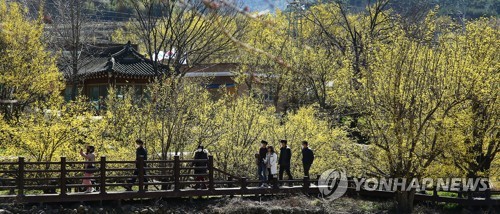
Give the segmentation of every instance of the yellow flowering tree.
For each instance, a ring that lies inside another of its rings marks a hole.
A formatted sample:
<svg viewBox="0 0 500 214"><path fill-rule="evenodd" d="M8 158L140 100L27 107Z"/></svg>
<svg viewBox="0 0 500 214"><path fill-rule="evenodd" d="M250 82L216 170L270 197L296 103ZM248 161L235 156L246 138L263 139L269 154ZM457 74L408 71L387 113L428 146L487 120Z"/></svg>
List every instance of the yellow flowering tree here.
<svg viewBox="0 0 500 214"><path fill-rule="evenodd" d="M23 109L40 100L48 100L59 94L63 86L61 74L58 71L54 59L49 52L47 52L41 40L43 32L43 25L41 18L34 20L30 20L25 17L25 11L18 3L8 3L3 0L0 3L0 61L2 62L0 66L0 100L15 101L14 109L10 109L7 105L2 105L3 113L4 118L9 119L19 115ZM44 104L41 101L37 104Z"/></svg>
<svg viewBox="0 0 500 214"><path fill-rule="evenodd" d="M450 148L450 158L457 167L470 178L475 178L483 176L488 177L492 176L491 172L495 173L495 169L492 165L500 149L499 119L500 115L499 109L500 73L498 72L500 68L500 56L498 41L500 37L497 18L484 18L471 22L466 25L466 33L457 35L453 39L453 45L456 47L457 55L454 60L460 61L461 67L466 73L466 87L469 93L467 98L467 102L456 111L456 117L449 123L453 124L452 136L454 141L457 142L457 146Z"/></svg>

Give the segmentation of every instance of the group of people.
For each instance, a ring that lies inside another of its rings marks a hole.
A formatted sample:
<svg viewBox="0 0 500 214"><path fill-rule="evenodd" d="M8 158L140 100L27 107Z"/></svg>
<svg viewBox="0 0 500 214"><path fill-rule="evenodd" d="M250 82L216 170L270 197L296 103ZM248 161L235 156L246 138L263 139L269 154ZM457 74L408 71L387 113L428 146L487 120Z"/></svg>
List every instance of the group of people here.
<svg viewBox="0 0 500 214"><path fill-rule="evenodd" d="M292 154L291 150L288 146L287 140L280 140L281 149L280 147L279 159L275 151L274 147L269 145L267 141L262 140L260 150L259 148L259 153L255 155L258 168L257 170L259 179L261 181L260 186L262 188L270 187L273 182L277 177L278 174L278 180L283 180L283 174L286 173L289 180L294 180L291 171L291 160ZM314 152L310 149L307 141L302 141L302 162L303 166L304 176L309 176L309 171L313 163L314 159ZM289 183L289 187L293 185L292 183ZM279 174L278 171L278 164L279 166Z"/></svg>
<svg viewBox="0 0 500 214"><path fill-rule="evenodd" d="M279 178L279 180L283 180L283 174L286 173L289 180L294 180L290 169L292 153L287 144L287 140L280 140L281 147L279 154L279 158L273 146L268 146L268 142L262 140L258 155L256 153L256 160L258 167L258 177L261 182L260 187L264 188L270 186L274 179ZM85 163L84 178L82 184L86 186L85 192L88 193L95 191L92 185L91 178L97 170L93 162L95 162L95 147L88 145L85 152L81 148L80 155L89 163ZM304 176L309 176L309 171L314 160L314 153L308 146L308 141L302 141L302 160ZM134 171L134 177L127 181L131 184L135 183L140 170L139 161L141 157L146 161L148 156L147 150L144 147L144 142L139 139L136 142L136 167ZM203 174L206 174L206 170L207 163L202 161L192 163L195 168L194 173L200 175L195 177L195 181L204 181L204 177ZM194 159L197 160L208 159L208 151L199 145L194 155ZM204 185L195 185L196 189L201 187L203 189L207 187ZM132 185L129 185L124 187L130 191ZM146 171L144 170L142 175L146 175ZM149 187L145 184L145 190ZM290 187L293 183L289 183ZM279 166L279 174L278 171L278 164ZM144 182L147 182L146 177Z"/></svg>

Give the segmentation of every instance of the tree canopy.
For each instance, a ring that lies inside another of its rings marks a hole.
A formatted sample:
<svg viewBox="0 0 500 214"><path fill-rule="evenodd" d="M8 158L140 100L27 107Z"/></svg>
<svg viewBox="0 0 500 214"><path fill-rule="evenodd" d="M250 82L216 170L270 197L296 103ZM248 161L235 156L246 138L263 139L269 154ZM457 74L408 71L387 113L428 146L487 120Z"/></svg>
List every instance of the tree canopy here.
<svg viewBox="0 0 500 214"><path fill-rule="evenodd" d="M1 119L0 141L9 143L0 145L0 155L25 155L29 160L50 161L61 155L77 158L76 150L86 143L95 145L98 153L113 159L130 159L134 151L131 145L138 137L144 141L152 159L169 159L176 154L188 158L198 145L204 145L214 157L219 167L236 175L245 176L255 168L254 157L263 138L276 147L280 139L287 139L292 150L292 173L300 174L300 141L308 140L317 157L310 172L318 174L333 167L346 168L351 176L411 178L436 177L498 178L500 174L499 91L500 82L499 21L495 16L469 20L457 20L456 16L443 14L442 8L405 6L398 9L421 8L418 15L410 18L411 10L395 13L398 8L393 4L412 4L416 2L378 0L359 10L354 10L342 1L312 4L302 10L278 11L274 14L253 13L222 2L197 2L145 1L128 2L133 9L133 18L126 27L115 32L112 39L122 42L132 40L139 44L156 66L167 65L168 71L158 70L157 78L148 84L142 97L137 95L134 87L110 88L108 96L101 101L106 108L101 112L94 111L85 97L80 96L69 102L62 102L61 93L64 83L53 58L41 40L43 27L42 18L30 19L19 4L0 1L0 81ZM180 67L206 62L220 62L225 60L239 63L238 71L234 72L239 93L231 93L225 88L209 91L206 86L210 78L186 78ZM415 189L397 191L398 212L412 211ZM175 57L158 60L157 53L175 50Z"/></svg>

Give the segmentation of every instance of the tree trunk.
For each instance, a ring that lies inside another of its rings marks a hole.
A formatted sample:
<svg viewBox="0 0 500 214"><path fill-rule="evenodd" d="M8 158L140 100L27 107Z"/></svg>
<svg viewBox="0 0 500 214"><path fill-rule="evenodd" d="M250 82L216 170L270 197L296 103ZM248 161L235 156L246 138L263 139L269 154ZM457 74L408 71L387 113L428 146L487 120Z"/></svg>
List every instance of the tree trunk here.
<svg viewBox="0 0 500 214"><path fill-rule="evenodd" d="M412 213L413 209L414 198L415 194L415 190L410 190L412 191L397 191L396 194L397 209L397 213Z"/></svg>

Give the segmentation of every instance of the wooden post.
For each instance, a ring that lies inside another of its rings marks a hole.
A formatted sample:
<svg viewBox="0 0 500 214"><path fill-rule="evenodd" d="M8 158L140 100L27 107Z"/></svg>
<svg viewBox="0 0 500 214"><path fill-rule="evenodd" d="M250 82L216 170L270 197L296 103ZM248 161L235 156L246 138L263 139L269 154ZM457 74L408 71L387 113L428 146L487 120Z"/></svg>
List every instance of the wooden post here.
<svg viewBox="0 0 500 214"><path fill-rule="evenodd" d="M209 180L209 190L214 190L214 178L213 161L213 157L211 154L208 158L208 164L209 176L208 174L209 178L208 178Z"/></svg>
<svg viewBox="0 0 500 214"><path fill-rule="evenodd" d="M468 209L472 210L473 208L473 193L472 189L467 188L469 189L467 189L467 194L468 198L467 199Z"/></svg>
<svg viewBox="0 0 500 214"><path fill-rule="evenodd" d="M102 195L106 194L106 158L105 156L101 156L100 163L100 194Z"/></svg>
<svg viewBox="0 0 500 214"><path fill-rule="evenodd" d="M485 190L485 195L486 193L485 197L486 201L490 201L491 199L491 189L489 188Z"/></svg>
<svg viewBox="0 0 500 214"><path fill-rule="evenodd" d="M227 187L230 188L234 187L232 186L234 185L230 182L234 181L233 180L232 176L229 176L227 180L231 183L229 183L228 183ZM235 196L232 194L229 196L232 198Z"/></svg>
<svg viewBox="0 0 500 214"><path fill-rule="evenodd" d="M489 211L490 210L494 209L493 208L492 206L491 195L491 189L492 188L488 187L485 192L486 196L485 194L485 199L487 203Z"/></svg>
<svg viewBox="0 0 500 214"><path fill-rule="evenodd" d="M180 180L180 159L178 155L175 155L174 158L174 191L180 191L180 183L179 178Z"/></svg>
<svg viewBox="0 0 500 214"><path fill-rule="evenodd" d="M433 204L436 205L437 205L438 201L439 195L438 196L437 186L433 186Z"/></svg>
<svg viewBox="0 0 500 214"><path fill-rule="evenodd" d="M246 190L247 188L247 178L246 177L242 177L241 180L241 190Z"/></svg>
<svg viewBox="0 0 500 214"><path fill-rule="evenodd" d="M144 192L144 156L141 155L139 158L138 163L138 176L139 188L139 192Z"/></svg>
<svg viewBox="0 0 500 214"><path fill-rule="evenodd" d="M25 161L24 157L19 157L18 160L18 176L17 180L18 192L18 196L23 197L24 195L24 185L25 167Z"/></svg>
<svg viewBox="0 0 500 214"><path fill-rule="evenodd" d="M227 180L227 181L232 182L233 180L232 176L229 176ZM233 184L232 183L228 183L228 188L234 187L233 186Z"/></svg>
<svg viewBox="0 0 500 214"><path fill-rule="evenodd" d="M61 160L60 163L60 183L60 195L66 195L67 190L66 183L67 183L66 178L66 173L67 175L66 168L66 157L61 157L60 160Z"/></svg>
<svg viewBox="0 0 500 214"><path fill-rule="evenodd" d="M275 189L279 189L279 187L278 178L276 177L277 178L273 178L271 182L272 182L272 188Z"/></svg>
<svg viewBox="0 0 500 214"><path fill-rule="evenodd" d="M303 181L303 190L306 194L309 190L310 184L310 181L309 176L304 176Z"/></svg>

